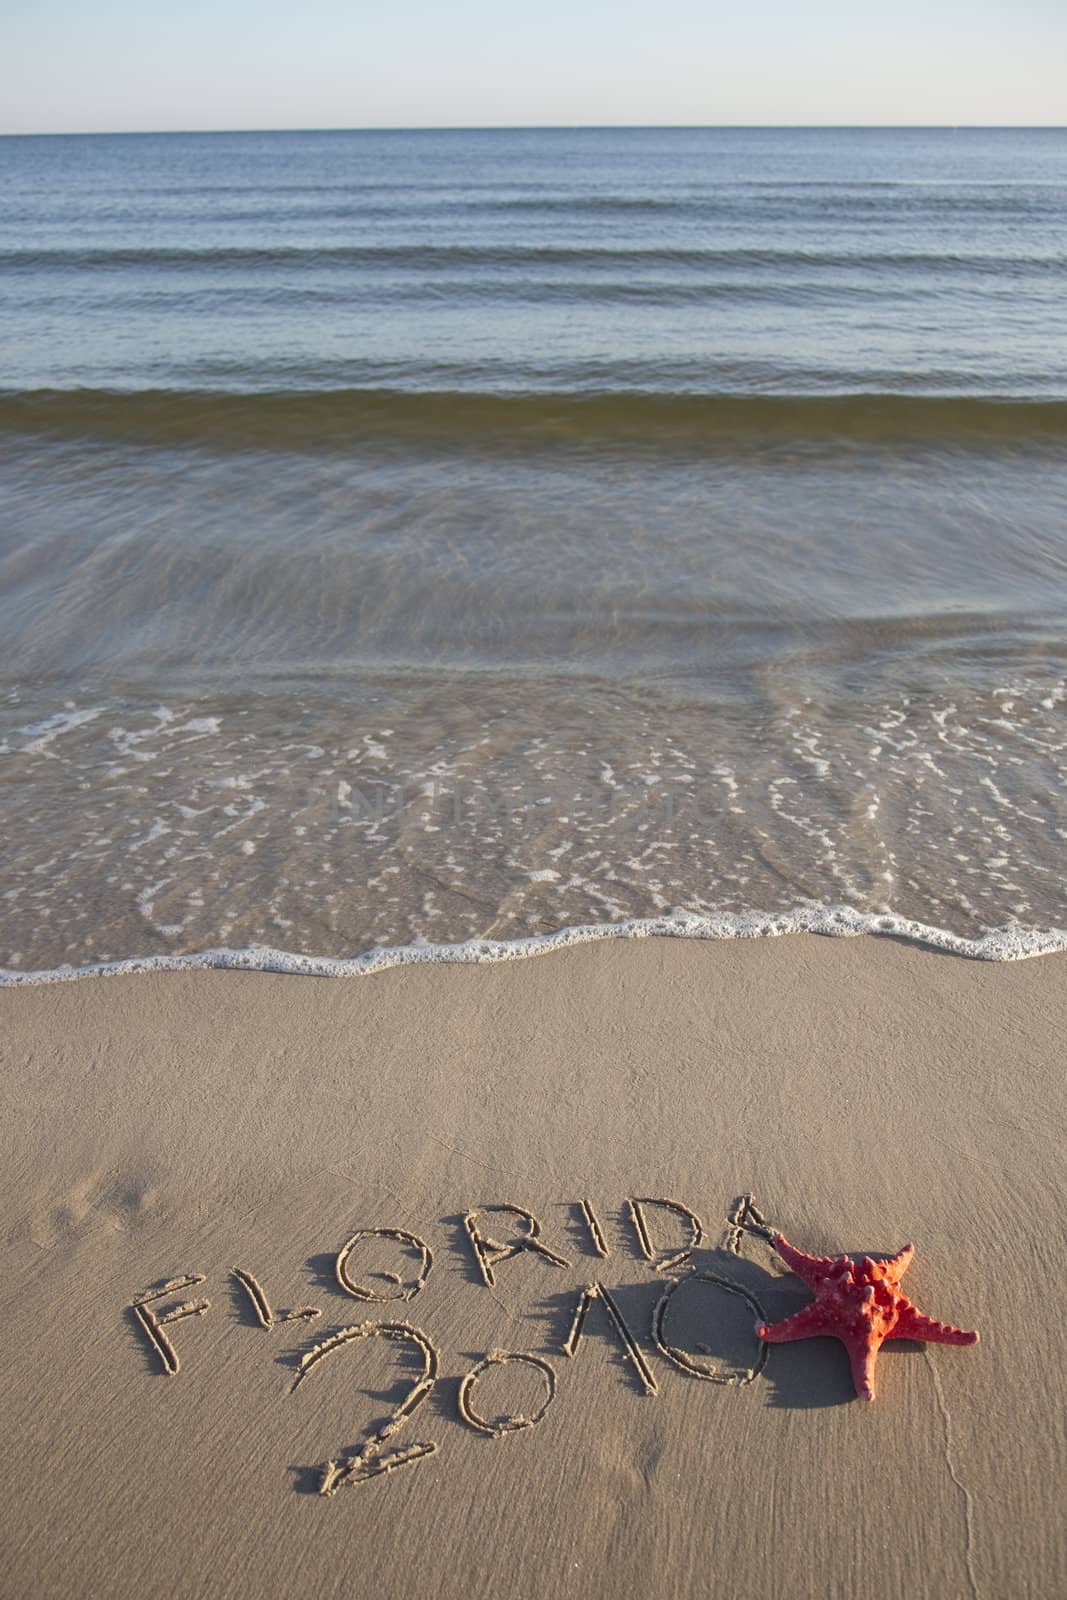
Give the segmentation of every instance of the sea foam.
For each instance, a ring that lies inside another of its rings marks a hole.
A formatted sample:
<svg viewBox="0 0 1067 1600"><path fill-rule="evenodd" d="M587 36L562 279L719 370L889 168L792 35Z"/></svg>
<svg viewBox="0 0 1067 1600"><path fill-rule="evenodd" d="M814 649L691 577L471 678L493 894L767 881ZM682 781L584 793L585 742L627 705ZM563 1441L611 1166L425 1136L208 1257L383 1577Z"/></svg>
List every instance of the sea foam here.
<svg viewBox="0 0 1067 1600"><path fill-rule="evenodd" d="M545 935L507 939L472 939L457 943L419 943L370 949L350 958L305 955L258 944L239 949L217 948L187 954L138 956L79 967L63 966L34 972L0 968L0 988L140 973L204 970L254 971L331 978L365 976L399 966L422 964L485 964L526 959L581 944L604 940L666 937L711 940L771 938L800 932L832 937L883 936L970 959L997 962L1022 960L1067 949L1067 930L1056 928L1042 930L1015 925L989 931L974 940L891 913L864 913L847 906L804 906L782 913L745 912L702 915L678 910L666 916L570 926Z"/></svg>

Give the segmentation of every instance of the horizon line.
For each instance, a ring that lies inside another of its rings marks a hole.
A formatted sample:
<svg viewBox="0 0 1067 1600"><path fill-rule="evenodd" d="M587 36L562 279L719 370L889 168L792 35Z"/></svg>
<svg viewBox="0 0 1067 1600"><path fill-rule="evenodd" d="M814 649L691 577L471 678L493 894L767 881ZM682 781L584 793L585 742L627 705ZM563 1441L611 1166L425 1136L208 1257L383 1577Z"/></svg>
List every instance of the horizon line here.
<svg viewBox="0 0 1067 1600"><path fill-rule="evenodd" d="M133 137L202 137L237 135L380 133L451 133L530 132L729 131L916 131L939 132L981 131L1067 131L1067 123L1019 123L887 122L773 123L757 122L685 123L445 123L437 124L305 125L191 128L153 128L0 130L0 138L110 138Z"/></svg>

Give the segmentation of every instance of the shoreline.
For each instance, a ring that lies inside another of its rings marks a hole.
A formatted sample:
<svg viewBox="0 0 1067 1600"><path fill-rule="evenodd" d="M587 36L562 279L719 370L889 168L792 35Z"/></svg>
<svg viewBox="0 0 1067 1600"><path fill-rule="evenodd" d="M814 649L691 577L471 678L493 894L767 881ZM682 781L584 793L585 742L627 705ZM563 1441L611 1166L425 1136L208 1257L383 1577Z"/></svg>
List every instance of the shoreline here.
<svg viewBox="0 0 1067 1600"><path fill-rule="evenodd" d="M371 948L354 957L313 956L257 944L243 949L217 948L183 954L138 956L74 967L27 970L0 967L0 989L77 981L89 978L157 973L228 970L322 977L357 977L411 965L485 965L527 959L598 941L670 938L703 941L760 940L803 934L832 938L882 937L965 959L996 963L1026 960L1067 950L1067 930L1056 928L1042 930L1021 925L991 929L974 939L891 913L861 912L847 906L819 906L784 912L722 913L710 916L681 911L663 916L567 926L546 934L508 939L476 938L453 943L412 942L405 945Z"/></svg>
<svg viewBox="0 0 1067 1600"><path fill-rule="evenodd" d="M888 1593L1053 1596L1067 1552L1055 1493L1065 1445L1067 1372L1056 1327L1035 1338L1031 1316L1067 1247L1062 1052L1067 1006L1061 962L957 961L892 939L622 940L572 949L566 961L398 969L371 985L295 985L270 972L155 972L132 984L25 985L5 995L1 1185L9 1443L1 1468L7 1506L0 1594L72 1600L194 1594L237 1600L299 1588L338 1597L363 1575L389 1600L432 1589L446 1600L616 1594L619 1571L650 1600L688 1594L733 1600L859 1592L876 1550L880 1585ZM771 1252L767 1227L809 1252L884 1255L917 1243L904 1287L924 1313L981 1332L976 1349L890 1342L879 1357L876 1403L856 1402L843 1347L827 1338L761 1348L752 1322L791 1315L809 1294ZM395 1436L381 1433L423 1373L429 1386ZM147 1316L156 1316L177 1360L169 1370ZM600 1288L574 1338L582 1294Z"/></svg>

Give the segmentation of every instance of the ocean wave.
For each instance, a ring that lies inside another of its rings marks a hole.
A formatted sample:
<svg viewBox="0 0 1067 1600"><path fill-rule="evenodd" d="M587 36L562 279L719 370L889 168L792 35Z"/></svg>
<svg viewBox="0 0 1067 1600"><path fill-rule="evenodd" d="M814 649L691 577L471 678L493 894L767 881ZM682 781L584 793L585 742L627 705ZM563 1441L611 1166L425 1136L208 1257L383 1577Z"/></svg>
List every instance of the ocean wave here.
<svg viewBox="0 0 1067 1600"><path fill-rule="evenodd" d="M718 440L731 444L780 440L989 444L1017 445L1067 443L1067 400L869 392L809 394L695 393L593 388L587 391L502 393L457 389L412 390L370 387L247 391L156 389L124 392L89 388L0 392L0 433L166 445L199 444L215 448L309 449L368 438L396 438L422 442L460 443L481 436L520 443L593 442L708 448Z"/></svg>
<svg viewBox="0 0 1067 1600"><path fill-rule="evenodd" d="M41 246L0 249L0 271L33 270L143 269L296 268L303 273L311 268L387 267L423 274L429 270L453 267L461 270L512 268L524 271L552 266L635 268L653 266L750 270L798 268L1027 275L1062 279L1067 263L1064 252L871 250L813 249L741 245L715 249L658 244L628 246L477 242L433 245L419 239L409 242L357 245L266 244L190 246Z"/></svg>
<svg viewBox="0 0 1067 1600"><path fill-rule="evenodd" d="M186 954L136 957L84 966L32 971L0 968L0 988L157 972L233 970L333 978L360 977L401 966L418 965L486 964L527 959L583 944L607 940L665 937L705 940L761 939L805 932L826 937L881 936L968 959L996 962L1016 961L1067 950L1067 929L1040 930L1016 926L990 930L974 940L891 913L864 913L847 906L808 906L781 913L744 912L703 915L678 911L666 916L566 927L549 934L511 939L474 939L452 944L412 943L408 945L370 949L353 958L316 957L260 945L239 949L220 948Z"/></svg>

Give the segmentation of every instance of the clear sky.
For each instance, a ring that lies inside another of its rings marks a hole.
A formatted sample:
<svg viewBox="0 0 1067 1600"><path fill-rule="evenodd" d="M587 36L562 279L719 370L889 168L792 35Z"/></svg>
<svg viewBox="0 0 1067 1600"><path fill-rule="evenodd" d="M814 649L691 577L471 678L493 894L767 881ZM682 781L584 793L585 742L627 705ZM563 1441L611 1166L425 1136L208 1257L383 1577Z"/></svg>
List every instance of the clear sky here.
<svg viewBox="0 0 1067 1600"><path fill-rule="evenodd" d="M1067 0L728 0L334 0L35 0L0 0L0 132L277 128L666 124L1067 124Z"/></svg>

